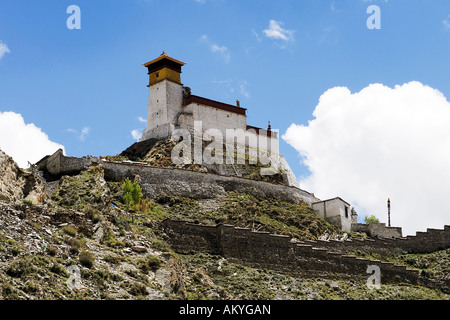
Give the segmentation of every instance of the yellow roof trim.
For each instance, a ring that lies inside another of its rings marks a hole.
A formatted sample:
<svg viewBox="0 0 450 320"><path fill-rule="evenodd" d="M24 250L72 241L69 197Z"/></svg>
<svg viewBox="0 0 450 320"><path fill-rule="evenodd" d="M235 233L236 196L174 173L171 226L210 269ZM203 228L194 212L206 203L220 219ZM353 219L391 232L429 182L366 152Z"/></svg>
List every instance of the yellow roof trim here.
<svg viewBox="0 0 450 320"><path fill-rule="evenodd" d="M163 53L157 58L142 65L146 67L152 64L165 58L170 60L181 65L185 65L186 63L183 62L175 59L169 56L163 51Z"/></svg>

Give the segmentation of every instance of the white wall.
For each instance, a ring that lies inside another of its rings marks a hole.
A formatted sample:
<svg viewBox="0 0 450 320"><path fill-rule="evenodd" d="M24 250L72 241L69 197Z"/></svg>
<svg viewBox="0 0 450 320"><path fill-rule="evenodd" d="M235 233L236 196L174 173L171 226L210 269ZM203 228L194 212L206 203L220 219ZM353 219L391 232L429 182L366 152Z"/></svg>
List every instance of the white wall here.
<svg viewBox="0 0 450 320"><path fill-rule="evenodd" d="M327 200L312 204L312 208L318 212L318 215L331 223L340 227L344 231L348 232L351 231L351 222L352 224L351 215L351 209L349 205L344 202L339 198ZM348 217L345 216L345 209L347 207Z"/></svg>
<svg viewBox="0 0 450 320"><path fill-rule="evenodd" d="M233 143L229 136L227 138L227 129L240 129L247 132L249 138L245 140L245 145L248 146L248 140L255 139L257 147L262 145L259 139L267 139L264 150L268 150L277 155L279 154L279 144L277 138L265 137L258 136L253 130L247 130L246 116L239 114L196 103L192 103L184 107L184 113L191 113L193 116L193 121L202 121L202 135L209 129L218 129L222 134L224 140L228 143ZM195 134L200 135L200 131Z"/></svg>
<svg viewBox="0 0 450 320"><path fill-rule="evenodd" d="M230 141L226 140L226 129L240 129L247 132L249 137L254 136L256 142L255 149L266 150L270 152L269 156L279 154L279 149L278 138L266 137L258 135L252 130L247 130L246 116L244 115L208 106L197 103L192 103L186 106L182 106L183 97L182 92L182 85L166 80L164 80L150 86L149 91L149 97L147 127L142 136L141 141L152 138L164 138L169 137L178 124L182 128L186 128L191 131L194 126L193 121L202 121L201 132L193 133L198 136L204 136L205 132L211 129L218 129L222 134L222 138L229 143ZM245 143L248 148L248 138ZM263 138L266 143L260 143Z"/></svg>
<svg viewBox="0 0 450 320"><path fill-rule="evenodd" d="M225 138L225 129L238 128L246 129L246 119L245 115L235 113L207 106L196 103L192 103L184 107L184 112L192 113L194 121L202 121L202 128L203 132L209 129L217 129L221 131Z"/></svg>
<svg viewBox="0 0 450 320"><path fill-rule="evenodd" d="M149 91L148 116L147 121L147 130L149 131L158 127L163 126L168 124L172 126L176 123L178 115L182 110L182 86L171 81L164 80L150 86Z"/></svg>

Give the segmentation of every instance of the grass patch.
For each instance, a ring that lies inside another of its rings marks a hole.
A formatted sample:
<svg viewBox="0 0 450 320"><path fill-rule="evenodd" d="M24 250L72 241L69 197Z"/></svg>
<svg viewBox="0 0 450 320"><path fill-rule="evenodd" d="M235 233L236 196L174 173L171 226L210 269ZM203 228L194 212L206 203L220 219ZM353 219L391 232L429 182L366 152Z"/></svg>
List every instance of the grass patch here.
<svg viewBox="0 0 450 320"><path fill-rule="evenodd" d="M30 200L23 200L23 204L29 206L34 206L34 203Z"/></svg>
<svg viewBox="0 0 450 320"><path fill-rule="evenodd" d="M112 248L123 248L125 247L125 243L124 242L117 239L114 233L111 229L112 228L108 228L105 232L103 237L101 241L101 243Z"/></svg>
<svg viewBox="0 0 450 320"><path fill-rule="evenodd" d="M73 237L76 236L77 232L77 229L73 226L69 225L62 227L62 231L66 234Z"/></svg>
<svg viewBox="0 0 450 320"><path fill-rule="evenodd" d="M146 257L138 260L137 262L137 266L142 272L146 274L150 271L155 271L161 267L162 261L159 257L151 255L150 255Z"/></svg>
<svg viewBox="0 0 450 320"><path fill-rule="evenodd" d="M82 251L79 256L79 260L81 264L82 265L87 268L92 268L94 264L95 258L95 256L91 253L87 251Z"/></svg>
<svg viewBox="0 0 450 320"><path fill-rule="evenodd" d="M148 295L148 292L146 286L138 282L132 282L129 286L127 291L132 295L137 297L144 296Z"/></svg>
<svg viewBox="0 0 450 320"><path fill-rule="evenodd" d="M103 259L104 261L109 263L111 264L118 265L122 262L126 260L125 258L119 255L115 254L108 254L103 257Z"/></svg>

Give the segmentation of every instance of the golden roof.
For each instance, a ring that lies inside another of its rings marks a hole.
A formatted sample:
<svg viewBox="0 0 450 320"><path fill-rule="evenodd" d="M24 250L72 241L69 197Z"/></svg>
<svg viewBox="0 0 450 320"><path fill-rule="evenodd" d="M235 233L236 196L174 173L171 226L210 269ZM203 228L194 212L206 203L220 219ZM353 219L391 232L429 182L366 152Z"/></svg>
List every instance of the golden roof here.
<svg viewBox="0 0 450 320"><path fill-rule="evenodd" d="M157 58L142 65L146 67L159 61L163 59L167 59L172 61L176 63L181 65L182 66L186 64L186 63L183 62L175 59L169 56L163 51L161 55Z"/></svg>

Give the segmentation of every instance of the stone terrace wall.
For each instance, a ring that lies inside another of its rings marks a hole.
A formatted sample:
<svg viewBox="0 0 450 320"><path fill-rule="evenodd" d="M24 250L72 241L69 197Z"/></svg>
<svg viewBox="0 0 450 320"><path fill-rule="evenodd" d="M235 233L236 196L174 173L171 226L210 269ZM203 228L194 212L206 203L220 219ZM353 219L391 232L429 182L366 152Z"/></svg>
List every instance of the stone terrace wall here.
<svg viewBox="0 0 450 320"><path fill-rule="evenodd" d="M291 237L270 234L265 232L254 232L245 228L237 228L229 225L207 226L166 219L162 224L162 228L168 236L171 245L177 252L205 251L223 256L232 262L259 268L267 268L295 276L309 277L366 279L370 276L366 272L369 265L376 265L380 267L381 275L381 283L394 282L404 282L435 287L443 284L438 284L429 279L421 277L418 271L409 269L405 267L381 261L364 259L335 252L330 252L326 249L316 247L312 244L302 243L294 243Z"/></svg>
<svg viewBox="0 0 450 320"><path fill-rule="evenodd" d="M356 223L351 224L351 230L355 232L364 232L372 237L391 238L402 238L402 227L387 227L385 223L379 223L373 222L368 224Z"/></svg>
<svg viewBox="0 0 450 320"><path fill-rule="evenodd" d="M87 168L92 165L98 165L100 161L98 158L89 156L81 158L64 156L62 149L58 149L53 155L45 157L39 161L36 165L38 170L45 170L49 173L54 176L59 176L63 175L76 174Z"/></svg>
<svg viewBox="0 0 450 320"><path fill-rule="evenodd" d="M337 241L333 240L329 241L322 241L320 240L314 241L307 242L317 247L324 248L331 251L338 252L352 252L361 251L369 253L373 252L385 256L390 256L402 253L402 252L417 253L429 253L445 249L450 247L450 226L444 226L444 229L427 229L427 232L417 232L415 236L408 236L404 238L398 238L394 239L388 238L360 239L352 239L344 241Z"/></svg>
<svg viewBox="0 0 450 320"><path fill-rule="evenodd" d="M239 177L200 172L190 170L164 167L156 167L140 163L115 162L102 160L95 157L80 158L64 156L61 149L52 155L44 158L37 163L38 170L46 171L57 177L66 174L78 173L91 165L103 164L105 173L105 179L111 181L121 181L127 178L133 179L138 175L141 179L144 196L155 198L163 194L189 197L198 199L211 198L222 195L229 191L244 192L257 197L275 197L282 200L297 203L304 202L309 205L318 200L314 195L296 187L260 181Z"/></svg>
<svg viewBox="0 0 450 320"><path fill-rule="evenodd" d="M209 173L200 172L183 169L155 167L130 163L120 163L103 161L105 176L105 180L116 181L121 181L127 178L133 179L137 174L140 178L144 196L153 197L163 194L183 196L199 199L206 198L213 198L217 196L224 195L229 191L244 192L260 198L266 198L275 197L281 200L298 203L303 202L309 205L313 202L318 200L311 194L298 188L284 185L254 180L238 177L225 176Z"/></svg>

